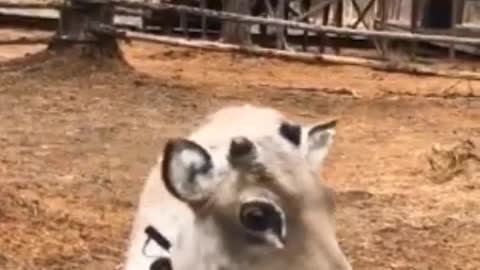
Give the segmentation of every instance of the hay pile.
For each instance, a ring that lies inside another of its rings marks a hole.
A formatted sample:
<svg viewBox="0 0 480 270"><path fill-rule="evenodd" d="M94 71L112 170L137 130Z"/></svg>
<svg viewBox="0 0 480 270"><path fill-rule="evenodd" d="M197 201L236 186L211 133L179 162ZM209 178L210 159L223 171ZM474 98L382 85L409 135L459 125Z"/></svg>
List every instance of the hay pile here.
<svg viewBox="0 0 480 270"><path fill-rule="evenodd" d="M429 177L432 182L438 184L442 184L457 179L462 179L475 185L480 184L480 150L475 142L469 139L465 139L450 145L442 145L436 144L432 146L431 151L427 154L427 158L430 168L430 175Z"/></svg>

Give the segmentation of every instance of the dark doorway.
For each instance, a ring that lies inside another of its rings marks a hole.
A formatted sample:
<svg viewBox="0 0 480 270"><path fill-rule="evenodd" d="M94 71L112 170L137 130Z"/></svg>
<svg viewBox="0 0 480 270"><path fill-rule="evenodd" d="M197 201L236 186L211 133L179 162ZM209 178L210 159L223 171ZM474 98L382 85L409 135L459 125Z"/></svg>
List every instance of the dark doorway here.
<svg viewBox="0 0 480 270"><path fill-rule="evenodd" d="M453 3L457 1L458 5L457 22L461 22L461 16L463 13L463 8L464 4L463 1L453 0L426 0L425 6L423 10L423 15L422 26L426 28L439 29L448 29L451 27L451 23L453 12Z"/></svg>

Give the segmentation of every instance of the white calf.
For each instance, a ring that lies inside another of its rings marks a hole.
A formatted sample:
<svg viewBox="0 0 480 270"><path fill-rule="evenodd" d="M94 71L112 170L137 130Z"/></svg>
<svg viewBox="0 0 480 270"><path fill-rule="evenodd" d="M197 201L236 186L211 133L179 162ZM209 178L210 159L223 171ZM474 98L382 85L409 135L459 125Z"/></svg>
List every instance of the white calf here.
<svg viewBox="0 0 480 270"><path fill-rule="evenodd" d="M318 169L326 156L335 131L335 121L311 126L302 126L291 122L280 113L272 109L246 105L225 108L207 117L206 123L186 138L173 139L168 142L157 164L152 170L145 184L134 223L125 270L148 270L157 257L166 256L170 258L174 270L259 270L263 269L350 270L351 267L337 243L333 219L334 205L332 193L318 181ZM147 226L153 226L173 243L169 254L156 245L150 244L143 250L147 237L144 231Z"/></svg>

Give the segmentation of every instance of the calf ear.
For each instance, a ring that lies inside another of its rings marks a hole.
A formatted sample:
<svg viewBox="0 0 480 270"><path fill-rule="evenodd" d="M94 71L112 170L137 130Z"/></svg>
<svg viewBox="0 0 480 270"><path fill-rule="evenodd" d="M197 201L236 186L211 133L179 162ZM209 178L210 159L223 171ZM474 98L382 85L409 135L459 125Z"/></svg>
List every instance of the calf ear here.
<svg viewBox="0 0 480 270"><path fill-rule="evenodd" d="M312 167L316 169L320 168L324 161L327 155L334 138L337 122L337 120L330 121L303 128L305 131L302 140L302 147L306 158L309 163Z"/></svg>
<svg viewBox="0 0 480 270"><path fill-rule="evenodd" d="M206 201L216 185L212 177L210 177L212 166L212 161L210 155L203 147L192 141L184 139L173 139L168 141L164 149L162 164L162 178L167 189L171 194L181 200L190 204L199 203Z"/></svg>

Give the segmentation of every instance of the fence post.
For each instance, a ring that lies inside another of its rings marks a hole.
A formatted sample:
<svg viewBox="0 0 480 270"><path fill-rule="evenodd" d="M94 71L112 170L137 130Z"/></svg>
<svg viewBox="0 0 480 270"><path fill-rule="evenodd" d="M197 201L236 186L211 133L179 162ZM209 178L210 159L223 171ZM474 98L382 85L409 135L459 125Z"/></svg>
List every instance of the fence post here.
<svg viewBox="0 0 480 270"><path fill-rule="evenodd" d="M250 24L238 22L224 21L222 27L222 38L225 42L229 43L245 45L251 45ZM250 0L223 0L223 5L224 11L240 14L247 15L251 15L250 8Z"/></svg>
<svg viewBox="0 0 480 270"><path fill-rule="evenodd" d="M286 34L287 30L285 27L279 26L278 26L276 30L276 45L277 49L284 49L286 45L285 43L287 35ZM285 17L285 12L289 12L286 9L286 1L284 0L278 0L275 12L275 17L279 19L288 19L286 18Z"/></svg>
<svg viewBox="0 0 480 270"><path fill-rule="evenodd" d="M115 57L120 56L120 51L117 42L113 36L94 33L92 30L92 26L98 23L112 25L113 23L114 11L113 6L109 0L66 0L65 4L60 11L60 18L55 36L53 40L49 45L49 49L54 51L61 52L67 50L76 49L84 56L97 56L102 57L106 56Z"/></svg>

